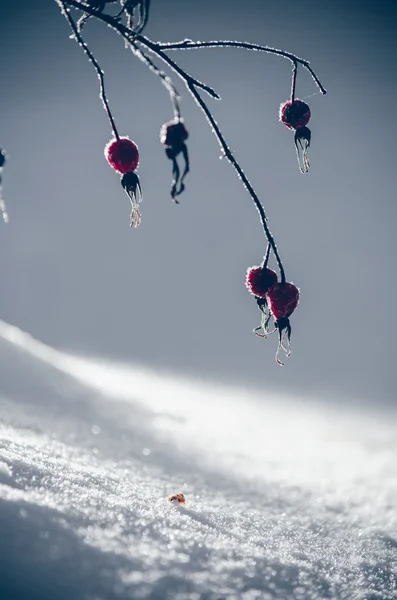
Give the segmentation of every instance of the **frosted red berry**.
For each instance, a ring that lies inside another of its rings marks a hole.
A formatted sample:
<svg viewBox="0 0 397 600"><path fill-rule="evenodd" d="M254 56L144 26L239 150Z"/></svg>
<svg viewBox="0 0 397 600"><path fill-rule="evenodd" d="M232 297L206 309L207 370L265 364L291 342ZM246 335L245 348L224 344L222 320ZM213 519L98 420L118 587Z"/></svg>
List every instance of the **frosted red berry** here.
<svg viewBox="0 0 397 600"><path fill-rule="evenodd" d="M182 121L173 121L163 124L160 131L160 140L163 145L171 148L176 149L180 148L184 142L185 142L189 135Z"/></svg>
<svg viewBox="0 0 397 600"><path fill-rule="evenodd" d="M268 305L271 313L276 321L288 318L293 313L297 306L299 301L299 289L294 284L285 282L283 283L275 283L269 288L266 296Z"/></svg>
<svg viewBox="0 0 397 600"><path fill-rule="evenodd" d="M296 130L306 126L310 119L311 113L309 106L304 102L300 100L295 100L292 102L288 101L280 105L280 110L279 114L280 120L285 126L292 130Z"/></svg>
<svg viewBox="0 0 397 600"><path fill-rule="evenodd" d="M277 274L272 270L266 267L258 266L254 266L247 269L246 278L246 286L250 293L257 297L264 299L270 287L277 282Z"/></svg>
<svg viewBox="0 0 397 600"><path fill-rule="evenodd" d="M118 139L113 139L106 145L104 153L107 160L111 167L119 173L124 174L135 171L139 163L139 153L137 145L132 141L127 138L122 138Z"/></svg>

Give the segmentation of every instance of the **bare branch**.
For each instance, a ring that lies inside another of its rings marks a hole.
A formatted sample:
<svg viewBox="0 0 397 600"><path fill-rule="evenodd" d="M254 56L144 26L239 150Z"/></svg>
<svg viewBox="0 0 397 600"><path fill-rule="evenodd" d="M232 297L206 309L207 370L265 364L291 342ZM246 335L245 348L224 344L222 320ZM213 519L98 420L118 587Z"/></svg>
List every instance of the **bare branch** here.
<svg viewBox="0 0 397 600"><path fill-rule="evenodd" d="M264 52L277 55L286 58L292 62L301 64L310 74L322 94L326 95L326 90L321 83L311 67L309 61L298 57L291 53L267 46L258 45L253 43L227 40L202 42L195 42L189 39L187 39L174 43L158 43L157 45L160 50L168 51L171 50L183 50L207 48L240 48L253 51Z"/></svg>
<svg viewBox="0 0 397 600"><path fill-rule="evenodd" d="M59 2L64 1L65 4L84 11L102 21L118 32L125 39L131 44L135 44L135 42L139 41L146 47L151 50L155 50L155 53L164 60L167 58L166 62L174 72L183 77L186 73L171 59L164 54L161 50L157 51L157 44L142 36L136 35L129 29L121 23L115 18L92 8L86 3L75 0L55 0L59 5ZM200 88L212 97L216 99L220 99L220 96L210 87L204 84L198 80L188 75L191 81L193 81L196 86Z"/></svg>

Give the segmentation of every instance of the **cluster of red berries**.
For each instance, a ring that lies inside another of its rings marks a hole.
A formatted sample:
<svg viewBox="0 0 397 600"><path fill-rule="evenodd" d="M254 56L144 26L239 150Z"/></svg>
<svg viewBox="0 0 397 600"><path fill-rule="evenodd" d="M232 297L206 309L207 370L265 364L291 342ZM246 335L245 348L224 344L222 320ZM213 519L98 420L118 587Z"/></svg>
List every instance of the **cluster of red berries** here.
<svg viewBox="0 0 397 600"><path fill-rule="evenodd" d="M261 325L254 330L257 335L264 338L278 330L279 340L276 355L277 364L284 365L279 358L279 353L282 348L288 357L290 353L290 347L291 327L289 318L295 310L299 302L299 289L292 283L284 281L284 273L279 283L276 272L267 267L268 252L262 265L250 267L247 271L246 280L246 286L251 294L255 296L259 308L262 314ZM310 146L311 133L307 126L311 116L310 107L304 102L296 98L280 104L279 119L289 129L295 132L295 145L297 153L299 167L302 173L307 173L309 169L308 151ZM274 322L274 329L269 332L269 321L273 316Z"/></svg>
<svg viewBox="0 0 397 600"><path fill-rule="evenodd" d="M289 357L291 329L289 318L299 303L299 289L292 283L278 280L277 274L267 266L267 258L262 266L253 266L247 270L246 285L250 293L254 295L262 315L261 325L254 330L257 335L264 338L278 330L279 341L276 356L278 364L283 365L279 358L279 353L282 348ZM139 153L137 145L126 137L111 140L105 148L105 155L108 162L113 169L122 175L121 182L130 199L132 207L130 225L136 227L141 223L139 207L142 197L139 179L135 172L139 163ZM167 157L173 162L173 180L171 188L171 196L175 202L179 202L176 198L185 188L183 181L189 170L189 162L187 148L185 143L189 135L181 119L176 119L163 125L160 131L160 141L164 145ZM307 153L310 143L310 130L306 127L311 115L309 106L300 99L283 103L280 107L280 120L290 129L295 131L295 140L301 172L307 172L309 165ZM184 158L185 164L182 176L176 159L181 153ZM269 320L274 317L274 329L269 332ZM302 160L300 160L299 148L302 152Z"/></svg>
<svg viewBox="0 0 397 600"><path fill-rule="evenodd" d="M280 120L288 129L295 131L294 139L297 155L299 167L302 173L307 173L310 166L308 155L308 151L310 146L311 136L311 130L306 126L310 119L311 113L309 106L303 101L297 99L292 101L288 101L280 105Z"/></svg>
<svg viewBox="0 0 397 600"><path fill-rule="evenodd" d="M279 360L279 353L282 348L288 357L290 354L290 347L291 327L289 318L296 308L299 301L299 290L293 283L285 282L278 282L277 274L264 264L261 266L255 266L251 267L247 270L246 281L246 286L250 292L257 300L258 306L262 313L262 318L261 325L254 330L257 335L264 338L278 330L279 340L276 356L277 361L281 366L285 365ZM268 326L271 317L273 317L275 328L270 332Z"/></svg>
<svg viewBox="0 0 397 600"><path fill-rule="evenodd" d="M109 141L105 148L104 153L109 165L117 172L122 175L121 183L129 198L132 205L130 221L130 227L138 227L141 221L141 215L139 209L139 205L142 200L142 193L139 179L135 171L139 164L139 155L138 146L127 137L118 137ZM185 142L188 137L188 132L183 124L182 120L178 119L163 125L160 132L160 141L165 146L166 154L173 164L173 180L171 190L171 196L177 204L176 197L184 191L185 187L183 180L189 171L189 161L187 149ZM185 165L182 176L176 158L180 153L184 157Z"/></svg>

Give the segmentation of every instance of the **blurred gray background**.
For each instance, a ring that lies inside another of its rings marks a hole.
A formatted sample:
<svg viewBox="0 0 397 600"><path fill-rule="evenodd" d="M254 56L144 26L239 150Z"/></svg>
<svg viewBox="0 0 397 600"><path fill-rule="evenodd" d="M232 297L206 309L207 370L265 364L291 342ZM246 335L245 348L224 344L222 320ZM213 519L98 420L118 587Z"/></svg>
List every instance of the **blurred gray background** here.
<svg viewBox="0 0 397 600"><path fill-rule="evenodd" d="M4 188L11 224L0 224L0 317L56 347L81 354L100 356L213 379L284 391L326 396L340 395L376 402L393 402L396 387L395 348L396 167L395 68L397 55L394 39L395 3L384 1L316 1L275 0L215 1L153 0L147 35L156 40L204 39L240 39L282 48L309 60L329 93L322 98L306 71L299 69L297 94L311 105L311 171L306 177L299 173L291 133L278 122L278 106L289 97L291 64L279 57L230 49L198 50L171 54L193 75L217 89L223 102L207 101L229 143L264 204L290 280L301 288L301 302L293 318L293 353L283 370L275 364L276 338L262 341L251 332L261 316L244 285L246 267L259 263L266 247L257 213L227 160L219 160L220 149L198 108L178 80L173 80L183 96L182 109L188 130L191 170L180 206L174 206L169 196L172 169L158 138L160 126L173 117L168 95L158 79L131 55L120 38L103 25L89 21L84 36L106 72L107 91L120 133L138 142L141 158L139 173L144 192L141 228L129 230L129 203L116 175L104 160L103 148L112 135L98 96L99 87L94 69L76 43L69 39L70 31L54 0L2 2L0 6L0 144L9 154L4 174Z"/></svg>

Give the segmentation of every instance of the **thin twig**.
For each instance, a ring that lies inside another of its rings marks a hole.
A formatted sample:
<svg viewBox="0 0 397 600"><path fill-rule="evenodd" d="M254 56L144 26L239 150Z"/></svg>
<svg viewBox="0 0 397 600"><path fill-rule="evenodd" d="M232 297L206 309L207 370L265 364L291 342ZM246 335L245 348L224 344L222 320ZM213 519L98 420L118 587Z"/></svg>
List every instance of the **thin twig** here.
<svg viewBox="0 0 397 600"><path fill-rule="evenodd" d="M268 243L267 246L265 255L263 260L262 267L264 269L268 268L267 267L270 255L271 247L270 243Z"/></svg>
<svg viewBox="0 0 397 600"><path fill-rule="evenodd" d="M59 4L64 1L68 5L86 12L107 24L121 35L130 43L133 43L137 41L146 42L144 45L149 48L151 46L156 47L156 43L143 37L144 36L137 35L113 17L94 9L86 3L75 0L54 0ZM200 88L212 97L216 99L220 99L220 97L211 87L204 84L197 79L191 78L195 85ZM179 76L185 72L173 61L169 59L168 63L172 70L176 72ZM162 53L161 50L155 53L160 57Z"/></svg>
<svg viewBox="0 0 397 600"><path fill-rule="evenodd" d="M120 30L121 35L130 42L139 42L155 54L165 62L166 62L168 66L184 80L187 78L197 87L201 89L215 99L220 100L220 96L210 87L198 80L194 78L180 68L178 64L167 56L158 46L157 42L153 42L144 36L139 35L131 37L127 29L127 34L126 34Z"/></svg>
<svg viewBox="0 0 397 600"><path fill-rule="evenodd" d="M296 84L297 75L298 63L294 61L293 66L292 74L291 91L291 95L290 99L292 105L293 104L295 100Z"/></svg>
<svg viewBox="0 0 397 600"><path fill-rule="evenodd" d="M65 0L71 5L84 10L111 26L126 40L134 47L138 41L147 48L169 66L184 82L190 93L204 114L224 154L233 167L249 193L259 213L262 225L267 239L274 253L280 272L281 281L285 282L285 272L283 266L276 244L267 224L267 218L263 207L254 189L227 144L213 116L196 88L199 87L208 93L208 89L212 91L211 96L218 97L212 90L192 77L176 64L161 48L163 45L153 42L144 36L136 36L131 34L130 30L120 23L110 17L92 9L87 5L80 3L75 0ZM289 54L281 51L275 51L275 53L285 55ZM292 55L286 56L292 60L296 58ZM55 0L58 2L63 0Z"/></svg>
<svg viewBox="0 0 397 600"><path fill-rule="evenodd" d="M120 139L113 116L111 112L107 97L105 90L104 77L104 73L102 69L80 34L74 21L66 8L64 0L56 0L61 9L62 14L63 14L68 22L76 40L83 49L96 70L100 83L100 97L106 112L114 135L116 139Z"/></svg>
<svg viewBox="0 0 397 600"><path fill-rule="evenodd" d="M149 56L148 56L134 43L130 43L130 47L135 56L137 56L143 63L147 65L150 70L158 76L159 76L167 90L168 90L173 107L175 119L179 121L181 117L181 113L179 103L181 97L173 84L172 80L161 70L156 66Z"/></svg>
<svg viewBox="0 0 397 600"><path fill-rule="evenodd" d="M223 40L219 41L195 42L189 39L174 43L158 43L157 45L160 50L168 51L169 50L182 50L223 47L230 48L242 48L247 50L263 52L274 54L288 59L292 62L301 64L310 74L322 94L326 95L326 90L321 83L311 67L309 61L298 57L291 53L267 46L264 46L246 42ZM140 38L145 36L137 36L140 42Z"/></svg>

